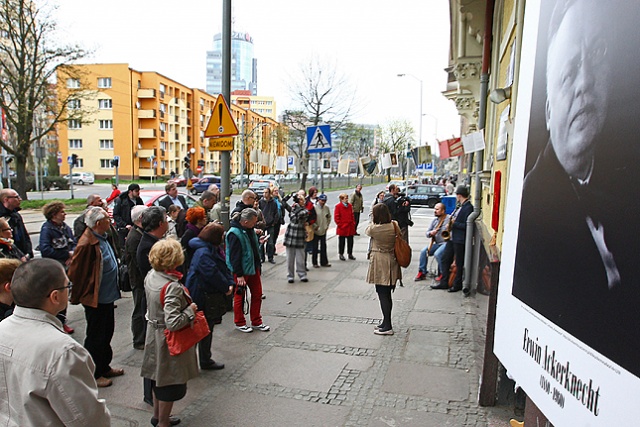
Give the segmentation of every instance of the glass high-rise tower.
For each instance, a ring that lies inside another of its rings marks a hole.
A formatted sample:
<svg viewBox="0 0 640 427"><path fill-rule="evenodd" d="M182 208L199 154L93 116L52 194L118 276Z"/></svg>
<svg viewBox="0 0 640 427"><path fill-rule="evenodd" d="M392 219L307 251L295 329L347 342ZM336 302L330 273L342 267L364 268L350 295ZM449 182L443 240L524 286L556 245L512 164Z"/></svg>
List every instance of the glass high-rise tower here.
<svg viewBox="0 0 640 427"><path fill-rule="evenodd" d="M247 90L251 92L251 95L257 95L257 59L254 58L253 41L248 33L233 32L231 44L231 91L240 90ZM206 91L211 94L219 94L222 90L222 34L220 32L214 36L213 43L213 50L207 51L206 66Z"/></svg>

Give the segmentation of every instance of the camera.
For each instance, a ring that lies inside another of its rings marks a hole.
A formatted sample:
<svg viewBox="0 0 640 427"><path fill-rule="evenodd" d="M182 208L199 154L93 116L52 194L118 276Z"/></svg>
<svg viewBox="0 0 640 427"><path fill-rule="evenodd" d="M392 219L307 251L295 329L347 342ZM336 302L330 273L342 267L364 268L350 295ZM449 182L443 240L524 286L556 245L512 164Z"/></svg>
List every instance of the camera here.
<svg viewBox="0 0 640 427"><path fill-rule="evenodd" d="M240 286L239 284L236 288L236 292L234 292L238 295L244 295L246 291L246 285Z"/></svg>

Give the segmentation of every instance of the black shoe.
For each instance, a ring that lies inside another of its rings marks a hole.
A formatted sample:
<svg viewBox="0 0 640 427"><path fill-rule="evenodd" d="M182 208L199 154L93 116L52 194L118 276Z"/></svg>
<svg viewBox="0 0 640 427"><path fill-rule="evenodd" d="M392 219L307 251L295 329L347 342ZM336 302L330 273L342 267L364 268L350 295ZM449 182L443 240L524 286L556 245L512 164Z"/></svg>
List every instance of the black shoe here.
<svg viewBox="0 0 640 427"><path fill-rule="evenodd" d="M343 256L345 255L339 255L339 259L343 261L344 261L347 259Z"/></svg>
<svg viewBox="0 0 640 427"><path fill-rule="evenodd" d="M440 283L436 285L430 285L431 289L448 289L448 285L445 283Z"/></svg>
<svg viewBox="0 0 640 427"><path fill-rule="evenodd" d="M453 287L449 289L448 292L452 293L457 292L463 289L461 288L463 287Z"/></svg>
<svg viewBox="0 0 640 427"><path fill-rule="evenodd" d="M348 258L351 260L356 260L356 258L351 254L349 254Z"/></svg>
<svg viewBox="0 0 640 427"><path fill-rule="evenodd" d="M180 424L181 420L181 419L175 416L170 416L170 425L176 425ZM153 417L152 417L150 421L152 425L154 427L158 425L159 421L157 418Z"/></svg>
<svg viewBox="0 0 640 427"><path fill-rule="evenodd" d="M219 370L224 369L225 365L220 363L218 363L210 359L207 363L203 364L199 367L203 370Z"/></svg>
<svg viewBox="0 0 640 427"><path fill-rule="evenodd" d="M272 264L276 264L275 260L273 259L269 259L268 262Z"/></svg>
<svg viewBox="0 0 640 427"><path fill-rule="evenodd" d="M302 282L306 282L304 283L308 282L308 278L304 278L300 279L301 281Z"/></svg>
<svg viewBox="0 0 640 427"><path fill-rule="evenodd" d="M288 279L288 283L294 283L294 279Z"/></svg>

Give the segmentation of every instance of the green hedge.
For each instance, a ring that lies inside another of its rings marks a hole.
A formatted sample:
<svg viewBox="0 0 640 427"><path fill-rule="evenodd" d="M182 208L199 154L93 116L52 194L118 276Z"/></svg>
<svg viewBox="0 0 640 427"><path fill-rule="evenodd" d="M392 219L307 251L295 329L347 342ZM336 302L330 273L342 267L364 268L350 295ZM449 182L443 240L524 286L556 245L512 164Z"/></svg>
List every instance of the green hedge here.
<svg viewBox="0 0 640 427"><path fill-rule="evenodd" d="M47 176L43 177L42 184L45 190L58 189L65 190L69 189L69 184L68 180L61 176ZM35 176L26 176L26 192L35 191L36 187L35 182ZM2 181L4 188L8 188L8 184L7 179L3 179ZM15 182L15 178L13 178L11 182Z"/></svg>

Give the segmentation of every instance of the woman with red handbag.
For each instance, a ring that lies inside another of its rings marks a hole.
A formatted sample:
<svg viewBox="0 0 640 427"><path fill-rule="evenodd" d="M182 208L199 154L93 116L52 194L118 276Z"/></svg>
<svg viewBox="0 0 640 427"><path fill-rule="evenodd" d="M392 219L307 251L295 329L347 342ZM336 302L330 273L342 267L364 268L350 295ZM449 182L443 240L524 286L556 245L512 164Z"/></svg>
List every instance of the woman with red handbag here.
<svg viewBox="0 0 640 427"><path fill-rule="evenodd" d="M145 288L147 303L147 315L148 323L141 375L152 380L154 414L150 424L165 427L175 424L180 421L170 416L174 402L183 398L186 394L188 380L198 376L198 367L195 346L176 356L171 356L165 336L165 330L178 331L190 326L196 315L197 307L179 281L183 275L175 270L185 261L181 244L172 238L154 243L149 255L149 261L152 267L145 280Z"/></svg>

